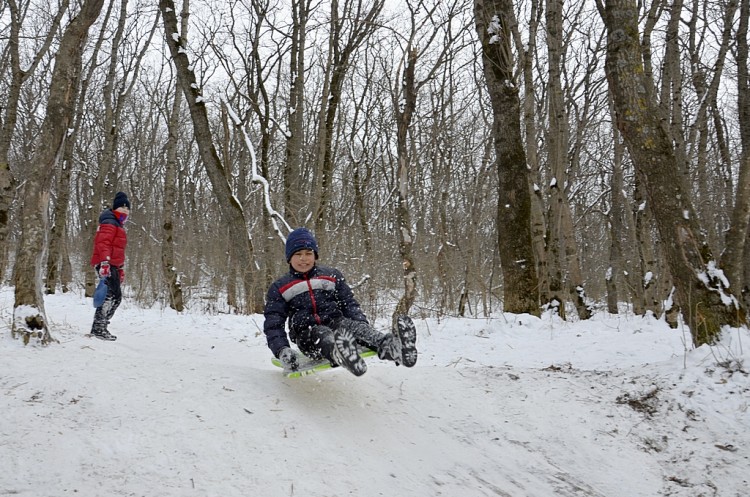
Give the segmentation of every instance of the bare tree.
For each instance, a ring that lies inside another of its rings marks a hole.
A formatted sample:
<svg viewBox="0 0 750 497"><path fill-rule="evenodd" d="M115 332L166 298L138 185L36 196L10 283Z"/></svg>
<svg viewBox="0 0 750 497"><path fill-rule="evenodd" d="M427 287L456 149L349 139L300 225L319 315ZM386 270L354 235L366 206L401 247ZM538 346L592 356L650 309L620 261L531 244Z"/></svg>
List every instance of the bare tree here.
<svg viewBox="0 0 750 497"><path fill-rule="evenodd" d="M730 225L726 235L725 249L721 259L722 266L725 270L731 286L736 294L741 295L746 309L750 309L750 238L750 72L748 68L749 57L748 42L748 27L750 15L750 0L741 0L739 22L736 35L737 81L737 90L741 147L736 197Z"/></svg>
<svg viewBox="0 0 750 497"><path fill-rule="evenodd" d="M15 290L14 317L11 330L14 337L19 338L26 344L33 340L44 346L53 340L49 331L41 290L42 272L48 225L47 213L51 178L61 154L71 119L81 71L83 49L90 27L97 19L103 5L103 0L85 0L80 11L71 21L63 33L55 60L55 65L50 83L50 92L47 110L30 174L24 186L24 200L21 214L22 234L14 275Z"/></svg>
<svg viewBox="0 0 750 497"><path fill-rule="evenodd" d="M3 113L0 119L0 247L0 281L2 281L6 264L9 224L9 215L15 188L15 181L10 167L9 152L17 122L19 101L23 84L33 75L37 67L49 50L54 38L57 34L62 19L68 10L69 0L63 0L49 27L42 44L34 54L27 69L21 68L21 27L26 9L25 4L20 5L14 0L8 0L10 26L8 43L9 61L8 73L10 77L7 83L7 94L3 104Z"/></svg>
<svg viewBox="0 0 750 497"><path fill-rule="evenodd" d="M720 275L714 258L703 236L683 178L675 174L678 169L677 158L668 132L662 125L665 116L655 99L653 81L645 77L638 35L638 12L635 0L607 0L605 5L597 3L607 28L608 39L606 69L617 115L617 124L622 134L638 173L643 179L648 196L649 205L655 217L685 323L689 326L695 346L716 341L724 324L737 326L744 322L744 312L729 290L726 279Z"/></svg>
<svg viewBox="0 0 750 497"><path fill-rule="evenodd" d="M540 315L537 280L531 234L531 196L529 187L530 181L521 133L521 106L514 75L515 66L512 49L512 26L515 22L512 2L508 0L475 0L474 6L477 32L482 43L485 76L493 109L493 135L499 179L499 196L497 217L498 231L498 247L503 271L504 291L504 311Z"/></svg>
<svg viewBox="0 0 750 497"><path fill-rule="evenodd" d="M687 41L686 45L690 60L688 77L693 86L699 104L694 112L694 117L685 133L690 147L684 152L693 165L689 170L695 180L694 194L696 209L706 232L707 241L714 250L721 245L723 234L728 226L728 214L733 204L729 152L723 138L723 128L715 110L720 105L717 98L730 46L734 43L733 29L738 5L737 0L731 0L718 9L714 17L705 18L709 11L694 9L688 24ZM707 63L701 59L701 54L706 52L708 43L717 43L715 58ZM699 28L698 24L707 24L716 25L720 30L716 36L716 42L711 41L704 28ZM716 209L717 200L723 197L722 190L727 191L728 208ZM708 146L716 146L718 153L712 154ZM718 125L711 131L711 125L718 121Z"/></svg>
<svg viewBox="0 0 750 497"><path fill-rule="evenodd" d="M313 0L292 0L292 25L290 55L290 83L288 113L288 125L286 147L286 160L283 172L284 184L284 215L289 221L292 226L300 226L306 221L305 211L307 207L305 181L304 174L304 152L306 144L304 132L305 116L305 88L306 46L308 23L313 7Z"/></svg>
<svg viewBox="0 0 750 497"><path fill-rule="evenodd" d="M585 319L590 317L591 311L585 299L577 245L574 236L570 202L567 191L569 162L568 157L569 134L568 117L565 112L563 93L561 81L561 66L563 62L563 25L562 0L547 0L546 5L547 46L548 54L548 104L547 119L549 123L547 137L547 153L551 175L549 190L550 194L547 237L548 263L550 267L550 286L554 299L556 295L562 303L558 309L561 316L565 317L564 302L571 296L580 318Z"/></svg>
<svg viewBox="0 0 750 497"><path fill-rule="evenodd" d="M528 24L528 42L524 45L517 22L510 25L514 29L513 34L514 43L517 51L524 87L522 104L523 114L522 124L525 137L526 160L529 170L529 186L531 193L531 208L530 215L532 243L537 276L539 301L542 307L549 307L552 303L550 284L550 267L546 247L546 226L544 202L542 195L538 135L536 128L535 95L533 64L537 46L537 33L544 9L540 4L540 0L531 0Z"/></svg>
<svg viewBox="0 0 750 497"><path fill-rule="evenodd" d="M205 104L187 55L185 43L178 31L174 2L170 0L160 0L160 8L164 24L166 41L176 68L178 81L186 98L202 160L207 172L222 213L229 230L232 243L231 249L243 263L238 269L242 275L246 302L245 312L260 312L263 307L263 289L255 281L253 267L254 257L252 241L249 236L242 207L232 193L227 174L216 150Z"/></svg>
<svg viewBox="0 0 750 497"><path fill-rule="evenodd" d="M408 314L417 296L417 272L413 252L415 235L412 224L409 184L413 171L413 160L409 135L415 114L420 90L445 65L455 35L453 23L464 6L461 0L446 3L437 2L427 5L422 2L406 1L406 7L409 12L410 28L404 41L403 61L398 88L392 88L392 101L396 123L396 143L397 155L395 224L398 235L399 253L401 257L403 270L404 292L397 305L392 317L394 326L398 315ZM421 57L430 50L433 43L439 38L442 44L437 54L424 71L425 77L417 78L417 65Z"/></svg>
<svg viewBox="0 0 750 497"><path fill-rule="evenodd" d="M355 52L377 28L376 21L384 4L384 0L373 0L371 4L362 0L344 0L341 13L339 10L339 0L333 0L331 4L330 29L328 53L329 58L325 72L325 80L321 97L320 118L317 133L315 184L312 197L314 201L314 219L316 234L325 242L325 228L326 210L331 201L333 176L335 159L332 145L335 125L344 83L351 66L351 62Z"/></svg>
<svg viewBox="0 0 750 497"><path fill-rule="evenodd" d="M184 311L184 302L181 282L176 265L174 231L174 216L175 212L177 172L179 167L178 160L178 150L180 127L180 114L183 98L179 83L175 80L175 91L171 111L167 117L168 139L166 147L166 159L165 163L162 226L161 265L169 297L170 307L179 312ZM189 26L190 4L189 0L183 0L181 14L181 25L180 32L182 37L187 39Z"/></svg>

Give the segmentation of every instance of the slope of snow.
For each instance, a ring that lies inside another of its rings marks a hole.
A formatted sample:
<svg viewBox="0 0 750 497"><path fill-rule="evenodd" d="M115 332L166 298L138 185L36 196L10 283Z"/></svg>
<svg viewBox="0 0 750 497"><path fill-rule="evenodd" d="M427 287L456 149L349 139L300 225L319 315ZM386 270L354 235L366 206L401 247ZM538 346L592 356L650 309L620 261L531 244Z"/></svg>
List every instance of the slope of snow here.
<svg viewBox="0 0 750 497"><path fill-rule="evenodd" d="M13 289L0 287L0 495L41 496L375 496L464 496L557 497L748 496L750 474L750 337L747 330L728 330L720 346L688 350L686 330L670 330L663 322L626 315L599 315L587 322L566 323L557 319L505 314L486 319L416 320L420 357L412 370L370 358L368 373L359 379L340 369L291 380L272 365L262 332L262 316L208 315L139 308L126 299L109 327L119 340L106 343L86 336L94 313L90 300L74 294L46 296L47 313L59 343L45 348L25 347L10 338Z"/></svg>

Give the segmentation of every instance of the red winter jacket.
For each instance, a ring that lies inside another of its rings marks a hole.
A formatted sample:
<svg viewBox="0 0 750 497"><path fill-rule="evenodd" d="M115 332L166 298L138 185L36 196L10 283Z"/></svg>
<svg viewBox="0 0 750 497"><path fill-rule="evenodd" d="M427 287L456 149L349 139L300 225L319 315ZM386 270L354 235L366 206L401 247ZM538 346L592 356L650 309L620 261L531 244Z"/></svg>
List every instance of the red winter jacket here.
<svg viewBox="0 0 750 497"><path fill-rule="evenodd" d="M108 261L112 266L121 267L125 261L125 251L127 244L127 235L125 230L112 211L108 209L103 212L100 216L98 229L95 235L93 252L90 263L95 266L104 261Z"/></svg>

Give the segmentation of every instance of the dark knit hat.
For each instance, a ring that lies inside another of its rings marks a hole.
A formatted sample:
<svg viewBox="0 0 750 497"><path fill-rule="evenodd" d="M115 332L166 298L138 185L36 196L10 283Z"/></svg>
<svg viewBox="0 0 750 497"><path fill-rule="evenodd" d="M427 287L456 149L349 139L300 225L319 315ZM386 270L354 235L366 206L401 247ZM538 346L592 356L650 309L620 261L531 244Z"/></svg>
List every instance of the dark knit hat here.
<svg viewBox="0 0 750 497"><path fill-rule="evenodd" d="M298 228L292 231L287 239L285 250L287 263L295 253L304 249L308 249L314 251L316 260L318 257L318 244L312 232L306 228Z"/></svg>
<svg viewBox="0 0 750 497"><path fill-rule="evenodd" d="M127 196L124 192L118 192L115 196L112 206L112 210L116 210L117 208L125 206L130 210L130 204L129 200Z"/></svg>

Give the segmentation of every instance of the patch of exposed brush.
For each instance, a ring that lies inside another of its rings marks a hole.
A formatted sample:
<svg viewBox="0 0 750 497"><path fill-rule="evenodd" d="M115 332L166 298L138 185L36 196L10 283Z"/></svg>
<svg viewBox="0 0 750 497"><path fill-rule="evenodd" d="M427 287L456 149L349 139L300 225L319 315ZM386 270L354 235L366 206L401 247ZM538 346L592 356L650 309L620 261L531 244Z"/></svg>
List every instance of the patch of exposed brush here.
<svg viewBox="0 0 750 497"><path fill-rule="evenodd" d="M617 397L615 401L619 404L624 404L629 406L633 409L646 415L649 417L653 416L658 410L659 401L657 395L660 391L659 387L654 385L644 392L635 392L633 393L627 392Z"/></svg>

